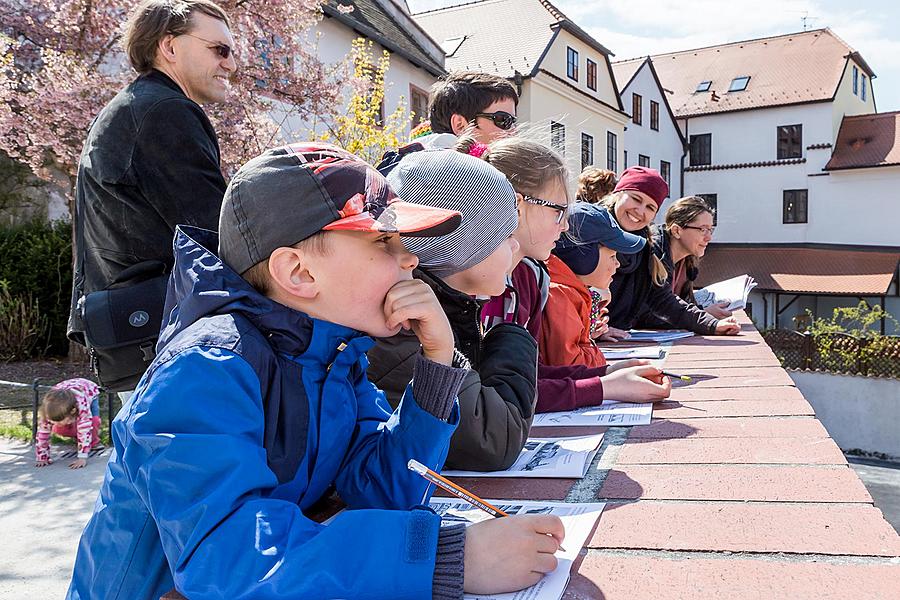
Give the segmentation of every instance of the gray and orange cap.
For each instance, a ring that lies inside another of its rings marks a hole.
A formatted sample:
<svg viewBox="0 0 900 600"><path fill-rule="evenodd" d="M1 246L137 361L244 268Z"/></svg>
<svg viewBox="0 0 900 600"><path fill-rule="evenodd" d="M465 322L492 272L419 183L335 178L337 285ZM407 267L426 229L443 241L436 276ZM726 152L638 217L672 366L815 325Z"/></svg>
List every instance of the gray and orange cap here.
<svg viewBox="0 0 900 600"><path fill-rule="evenodd" d="M219 257L230 267L241 274L269 257L276 248L293 245L321 231L351 231L393 233L415 237L442 236L456 229L462 220L460 212L405 202L400 200L380 173L360 158L338 147L312 142L293 144L269 150L243 165L231 180L225 193L219 219Z"/></svg>

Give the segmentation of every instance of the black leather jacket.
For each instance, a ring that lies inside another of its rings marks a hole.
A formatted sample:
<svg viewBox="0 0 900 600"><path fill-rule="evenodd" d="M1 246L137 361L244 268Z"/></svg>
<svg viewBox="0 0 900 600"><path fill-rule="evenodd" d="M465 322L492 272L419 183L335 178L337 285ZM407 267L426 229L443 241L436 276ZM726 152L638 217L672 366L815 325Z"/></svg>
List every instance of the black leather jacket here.
<svg viewBox="0 0 900 600"><path fill-rule="evenodd" d="M108 286L124 269L144 261L161 261L170 270L174 262L172 244L176 225L184 224L217 231L219 212L226 184L220 169L220 153L214 129L202 108L186 96L174 81L158 70L139 77L116 95L92 123L80 159L76 189L75 242L75 268L72 303L68 331L70 338L82 343L83 326L76 308L82 296Z"/></svg>

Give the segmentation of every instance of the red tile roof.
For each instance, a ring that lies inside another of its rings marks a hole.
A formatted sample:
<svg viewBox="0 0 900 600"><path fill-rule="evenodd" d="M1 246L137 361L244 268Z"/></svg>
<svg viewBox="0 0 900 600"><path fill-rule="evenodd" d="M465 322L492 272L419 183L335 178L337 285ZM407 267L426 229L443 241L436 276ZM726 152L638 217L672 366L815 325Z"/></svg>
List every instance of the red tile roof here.
<svg viewBox="0 0 900 600"><path fill-rule="evenodd" d="M834 97L849 56L853 57L867 74L874 76L861 57L828 28L652 56L652 60L663 85L674 93L669 99L676 116L682 117L764 107L830 100ZM732 79L743 76L751 77L746 90L728 93ZM709 92L694 92L703 81L711 81Z"/></svg>
<svg viewBox="0 0 900 600"><path fill-rule="evenodd" d="M897 250L875 251L775 246L763 247L737 247L713 244L709 246L700 266L700 276L697 283L698 287L747 273L756 279L759 291L768 291L839 295L886 295L897 270L900 254Z"/></svg>
<svg viewBox="0 0 900 600"><path fill-rule="evenodd" d="M845 116L842 122L837 141L831 157L824 170L833 170L900 165L900 111L888 113Z"/></svg>

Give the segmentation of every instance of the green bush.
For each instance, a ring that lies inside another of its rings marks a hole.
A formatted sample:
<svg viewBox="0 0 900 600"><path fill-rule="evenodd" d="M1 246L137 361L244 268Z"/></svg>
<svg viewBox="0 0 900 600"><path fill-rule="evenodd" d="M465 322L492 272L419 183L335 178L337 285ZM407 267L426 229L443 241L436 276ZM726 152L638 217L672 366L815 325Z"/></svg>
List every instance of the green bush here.
<svg viewBox="0 0 900 600"><path fill-rule="evenodd" d="M0 280L0 361L20 360L43 354L47 344L47 317L41 314L37 304L28 293L14 296L9 293L7 281Z"/></svg>
<svg viewBox="0 0 900 600"><path fill-rule="evenodd" d="M72 259L71 224L63 222L51 224L38 220L25 223L0 227L0 279L8 282L8 294L13 297L31 298L47 321L46 343L37 344L36 350L41 352L45 347L50 354L62 356L68 353L66 331L72 288Z"/></svg>

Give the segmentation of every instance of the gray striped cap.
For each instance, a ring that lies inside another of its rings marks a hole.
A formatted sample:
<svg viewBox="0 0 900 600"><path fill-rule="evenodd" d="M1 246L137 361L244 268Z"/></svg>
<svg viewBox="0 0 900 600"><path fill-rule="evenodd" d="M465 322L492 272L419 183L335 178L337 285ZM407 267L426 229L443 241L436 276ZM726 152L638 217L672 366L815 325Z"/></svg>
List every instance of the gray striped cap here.
<svg viewBox="0 0 900 600"><path fill-rule="evenodd" d="M481 262L497 249L514 231L518 222L515 191L509 181L501 172L481 159L452 150L426 151L409 153L387 177L390 184L402 201L457 211L462 214L462 222L456 230L439 238L403 238L405 246L419 258L419 264L438 277L442 277L463 271Z"/></svg>

